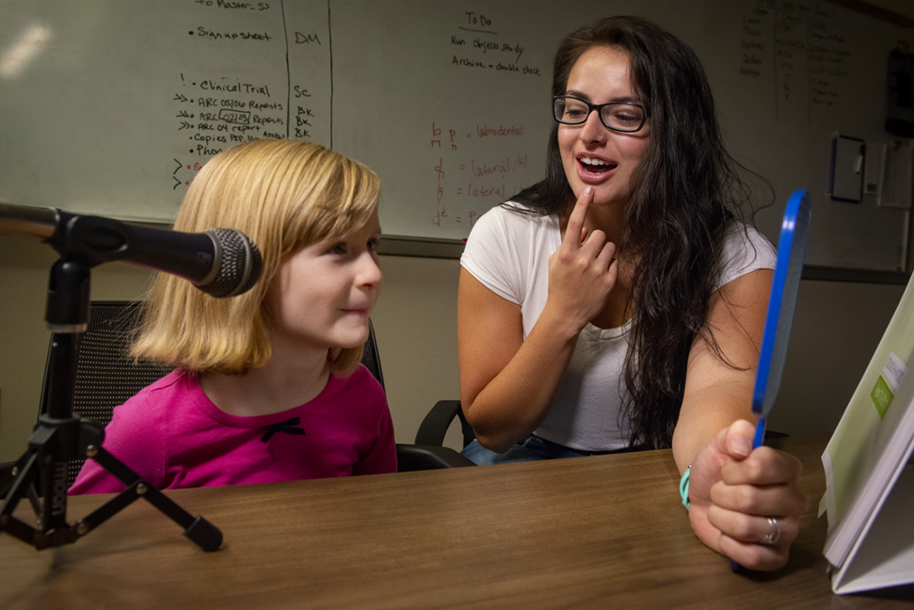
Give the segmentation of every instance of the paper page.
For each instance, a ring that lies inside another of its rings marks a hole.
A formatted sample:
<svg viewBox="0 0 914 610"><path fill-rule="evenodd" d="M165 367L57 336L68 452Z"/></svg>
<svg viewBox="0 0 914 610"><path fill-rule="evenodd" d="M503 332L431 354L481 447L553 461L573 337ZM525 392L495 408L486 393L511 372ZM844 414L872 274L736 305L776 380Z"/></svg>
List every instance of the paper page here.
<svg viewBox="0 0 914 610"><path fill-rule="evenodd" d="M906 429L914 425L914 374L907 375L906 370L914 365L914 280L908 286L890 323L823 456L823 464L826 468L827 491L825 501L829 524L829 535L826 547L826 557L835 565L841 565L869 515L898 469L898 462L907 448L912 431Z"/></svg>
<svg viewBox="0 0 914 610"><path fill-rule="evenodd" d="M908 464L899 475L890 494L882 505L865 535L865 539L859 542L843 568L834 572L832 582L834 592L844 594L905 584L914 582L914 528L910 528L911 508L914 504L914 466Z"/></svg>
<svg viewBox="0 0 914 610"><path fill-rule="evenodd" d="M894 384L897 376L885 373L890 364L912 362L913 345L904 350L904 360L892 350L879 350L856 392L827 448L831 473L829 477L835 500L835 517L839 519L844 515L860 487L871 474L897 425L899 418L888 416L902 411L906 404L892 411L898 386ZM897 335L914 338L914 315L902 323L908 328L897 328ZM873 365L878 361L884 362L880 368ZM889 352L883 357L882 351ZM894 393L891 385L895 385ZM901 336L895 339L901 341Z"/></svg>

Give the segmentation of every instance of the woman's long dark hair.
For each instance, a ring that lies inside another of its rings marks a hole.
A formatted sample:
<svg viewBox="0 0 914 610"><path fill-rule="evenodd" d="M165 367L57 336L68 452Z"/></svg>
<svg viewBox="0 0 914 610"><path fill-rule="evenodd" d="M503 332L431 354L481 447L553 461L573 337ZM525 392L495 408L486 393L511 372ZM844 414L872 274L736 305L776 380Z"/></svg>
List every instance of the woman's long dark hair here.
<svg viewBox="0 0 914 610"><path fill-rule="evenodd" d="M708 301L720 272L720 258L726 224L734 216L731 208L749 197L738 175L739 164L725 151L715 113L713 98L703 69L693 50L659 26L640 17L612 17L584 27L566 37L555 56L552 95L564 95L572 66L588 48L607 46L628 52L634 89L648 111L651 133L648 151L632 177L631 198L626 208L620 255L627 261L636 262L629 299L633 317L624 378L629 395L625 413L631 426L631 447L670 448L684 393L688 355L696 336L708 341L719 357L724 358L705 323ZM544 214L562 213L575 199L564 172L555 123L549 141L546 178L512 198Z"/></svg>

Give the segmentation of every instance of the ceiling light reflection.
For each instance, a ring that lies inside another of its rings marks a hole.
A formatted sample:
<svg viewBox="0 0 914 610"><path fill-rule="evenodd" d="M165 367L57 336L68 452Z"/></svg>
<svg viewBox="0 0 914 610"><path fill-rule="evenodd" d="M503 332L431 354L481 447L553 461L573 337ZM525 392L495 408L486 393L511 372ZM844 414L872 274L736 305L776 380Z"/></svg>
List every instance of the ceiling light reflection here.
<svg viewBox="0 0 914 610"><path fill-rule="evenodd" d="M31 61L39 54L51 37L51 29L45 26L39 24L28 27L13 44L0 55L0 78L14 78L23 72Z"/></svg>

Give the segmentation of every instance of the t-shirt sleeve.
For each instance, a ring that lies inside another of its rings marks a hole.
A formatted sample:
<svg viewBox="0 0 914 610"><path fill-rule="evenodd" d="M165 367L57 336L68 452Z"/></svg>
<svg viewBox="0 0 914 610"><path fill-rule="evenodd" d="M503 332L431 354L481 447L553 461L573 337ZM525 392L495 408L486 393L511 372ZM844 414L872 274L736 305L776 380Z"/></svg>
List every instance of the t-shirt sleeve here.
<svg viewBox="0 0 914 610"><path fill-rule="evenodd" d="M770 242L760 233L755 229L735 222L728 228L725 237L721 261L722 273L714 289L719 288L736 279L753 271L761 269L774 269L777 257L777 252Z"/></svg>
<svg viewBox="0 0 914 610"><path fill-rule="evenodd" d="M513 213L501 207L496 207L481 216L473 227L460 260L461 266L485 286L501 297L518 304L522 302L523 293L517 282L522 275L518 269L519 249L528 244L518 243L510 234L508 223L508 215Z"/></svg>
<svg viewBox="0 0 914 610"><path fill-rule="evenodd" d="M161 488L163 444L155 433L156 426L149 416L149 393L146 389L114 409L111 422L105 427L105 437L102 446L116 458L157 488ZM73 485L68 491L69 495L109 493L119 493L125 489L125 485L92 459L87 459Z"/></svg>

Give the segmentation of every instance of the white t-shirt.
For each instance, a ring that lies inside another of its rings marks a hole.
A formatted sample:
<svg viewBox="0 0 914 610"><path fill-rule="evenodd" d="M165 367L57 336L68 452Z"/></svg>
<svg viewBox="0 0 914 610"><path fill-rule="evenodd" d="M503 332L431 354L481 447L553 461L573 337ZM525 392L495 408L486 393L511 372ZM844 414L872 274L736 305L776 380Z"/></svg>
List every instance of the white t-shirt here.
<svg viewBox="0 0 914 610"><path fill-rule="evenodd" d="M623 377L624 361L628 347L630 321L618 328L602 329L588 323L580 335L564 377L553 398L547 417L534 433L547 440L581 451L609 451L628 447L629 424L622 420L622 408L627 391ZM524 339L529 334L544 309L548 294L548 260L561 244L559 217L523 214L499 205L480 217L473 227L461 259L461 265L481 283L500 296L521 306ZM749 272L760 269L774 269L777 253L766 238L752 228L734 222L726 233L721 266L723 271L715 289Z"/></svg>

